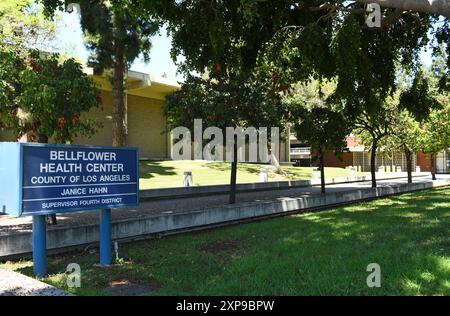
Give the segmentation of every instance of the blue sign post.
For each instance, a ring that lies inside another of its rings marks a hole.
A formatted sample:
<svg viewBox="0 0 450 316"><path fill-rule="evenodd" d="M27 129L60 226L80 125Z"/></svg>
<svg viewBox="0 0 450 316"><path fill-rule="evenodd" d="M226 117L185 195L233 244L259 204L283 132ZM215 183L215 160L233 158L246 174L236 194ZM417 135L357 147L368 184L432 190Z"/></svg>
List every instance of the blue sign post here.
<svg viewBox="0 0 450 316"><path fill-rule="evenodd" d="M138 148L100 147L52 145L21 143L0 143L0 212L18 216L33 216L33 253L35 274L41 276L46 275L46 230L45 215L61 213L94 210L101 210L100 233L101 256L100 265L111 265L111 208L135 207L139 204Z"/></svg>
<svg viewBox="0 0 450 316"><path fill-rule="evenodd" d="M109 266L111 263L111 211L112 210L108 209L101 210L100 223L100 265L105 266Z"/></svg>
<svg viewBox="0 0 450 316"><path fill-rule="evenodd" d="M41 277L46 275L46 226L45 215L37 215L33 217L33 243L32 241L33 247L33 254L34 270L34 274Z"/></svg>

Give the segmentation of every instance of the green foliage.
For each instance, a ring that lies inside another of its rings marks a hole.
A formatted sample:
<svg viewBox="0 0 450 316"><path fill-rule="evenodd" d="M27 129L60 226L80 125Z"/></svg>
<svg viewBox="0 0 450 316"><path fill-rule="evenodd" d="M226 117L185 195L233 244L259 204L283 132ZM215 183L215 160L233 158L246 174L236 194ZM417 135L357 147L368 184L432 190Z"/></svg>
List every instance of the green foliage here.
<svg viewBox="0 0 450 316"><path fill-rule="evenodd" d="M450 91L450 32L449 19L445 19L447 20L442 21L436 31L436 38L439 45L435 46L433 53L438 61L439 67L438 71L439 75L439 86L440 90L446 91Z"/></svg>
<svg viewBox="0 0 450 316"><path fill-rule="evenodd" d="M17 51L9 49L7 50L0 50L0 128L11 127L17 129L18 124L17 117L18 106L17 99L22 90L22 85L20 78L21 73L26 69L26 65Z"/></svg>
<svg viewBox="0 0 450 316"><path fill-rule="evenodd" d="M344 11L336 12L326 8L337 4L331 1L315 0L306 2L288 1L205 1L186 0L168 2L165 6L156 0L157 4L143 3L143 7L169 21L169 30L173 36L172 58L183 55L187 58L181 65L181 70L188 73L194 71L201 73L207 72L210 77L226 81L235 74L251 73L254 67L266 67L266 74L270 68L288 86L293 83L306 82L311 78L336 80L336 88L328 101L338 107L343 107L347 116L356 118L362 114L379 118L378 110L396 90L397 63L408 69L416 69L420 50L429 43L429 32L437 18L429 15L415 12L406 12L380 29L369 29L366 24L363 4L356 2L347 3ZM419 93L424 87L418 79L414 91ZM383 16L390 16L395 10L383 8ZM415 111L423 115L422 105L416 106ZM440 33L442 42L446 41L443 28Z"/></svg>
<svg viewBox="0 0 450 316"><path fill-rule="evenodd" d="M290 121L293 125L293 129L296 135L297 139L311 146L312 150L321 154L330 151L340 154L347 149L346 137L351 131L351 125L347 120L343 112L338 109L334 109L326 103L328 96L334 92L335 84L331 82L326 82L321 84L314 80L308 84L298 85L294 94L288 101L290 112Z"/></svg>
<svg viewBox="0 0 450 316"><path fill-rule="evenodd" d="M142 4L146 9L158 14L168 21L168 29L173 39L172 56L174 60L179 54L186 57L180 65L180 71L186 74L187 78L180 91L169 97L165 111L171 127L180 126L191 127L195 118L202 118L207 126L229 127L247 126L284 127L285 109L282 97L287 88L281 73L264 58L265 47L279 27L282 16L279 10L287 5L288 1L267 2L263 1L195 1L176 1L160 6L150 3ZM207 75L200 78L193 76L193 72Z"/></svg>
<svg viewBox="0 0 450 316"><path fill-rule="evenodd" d="M129 0L98 0L94 1L88 0L69 1L59 0L38 0L45 5L47 15L52 17L56 10L70 3L79 4L81 12L81 25L84 35L87 49L91 52L88 63L94 69L94 73L99 74L109 69L113 69L113 75L111 79L114 108L112 118L112 145L117 146L127 146L127 126L125 97L126 77L132 62L141 55L147 63L150 57L151 38L159 29L161 22L152 20L150 15L144 14L141 9L136 6L135 1Z"/></svg>
<svg viewBox="0 0 450 316"><path fill-rule="evenodd" d="M82 113L88 112L92 107L98 107L101 101L100 92L89 77L84 73L80 64L71 59L59 63L59 55L55 54L43 57L37 50L30 51L27 60L22 59L17 52L12 51L0 52L2 57L0 61L0 110L2 126L14 132L19 137L26 133L30 133L31 139L36 139L38 135L43 135L62 143L69 142L79 135L91 136L99 126L92 118L82 118Z"/></svg>
<svg viewBox="0 0 450 316"><path fill-rule="evenodd" d="M436 109L432 110L428 118L423 125L421 129L420 145L423 152L428 154L435 155L441 151L446 150L450 147L450 104L447 103L444 107L440 109Z"/></svg>
<svg viewBox="0 0 450 316"><path fill-rule="evenodd" d="M323 78L336 80L337 86L329 101L344 106L346 115L355 117L364 112L370 114L378 109L396 89L396 71L397 63L401 63L404 67L413 69L418 59L420 49L428 44L428 31L433 20L430 16L414 13L408 13L401 16L398 21L379 29L367 28L364 15L353 11L362 10L364 6L357 2L349 3L347 8L353 12L346 11L333 14L317 8L328 1L312 1L286 11L289 28L283 36L279 36L271 47L273 62L289 75L289 82L307 81L312 76L317 79ZM387 16L394 12L390 9L383 9L383 14Z"/></svg>
<svg viewBox="0 0 450 316"><path fill-rule="evenodd" d="M281 93L275 90L272 84L266 78L259 76L251 76L252 80L248 80L246 76L237 77L226 83L213 80L189 76L180 90L167 98L165 113L168 119L168 128L183 126L193 129L194 119L203 119L203 123L207 126L216 126L222 128L239 126L244 127L253 126L257 128L261 126L268 127L284 127L283 119L285 116Z"/></svg>
<svg viewBox="0 0 450 316"><path fill-rule="evenodd" d="M142 16L134 4L131 0L100 1L80 0L76 1L48 0L40 0L45 6L47 15L52 17L57 9L63 9L64 4L73 3L79 3L81 11L81 25L85 38L86 46L91 53L89 64L94 68L96 72L101 72L108 68L112 68L119 52L124 55L125 60L130 64L141 54L147 62L150 57L151 42L150 37L158 31L160 24L151 20L149 17Z"/></svg>
<svg viewBox="0 0 450 316"><path fill-rule="evenodd" d="M55 23L46 19L43 13L43 9L32 0L2 0L0 3L0 42L2 46L12 46L16 49L20 49L21 53L25 54L27 50L33 47L36 48L49 49L55 46L53 40L55 36Z"/></svg>
<svg viewBox="0 0 450 316"><path fill-rule="evenodd" d="M385 151L389 152L408 151L414 153L420 152L422 146L421 139L421 131L419 122L407 110L403 110L398 113L398 117L395 124L392 128L392 132L382 143Z"/></svg>
<svg viewBox="0 0 450 316"><path fill-rule="evenodd" d="M369 112L368 110L364 110L358 117L356 117L354 122L355 133L359 135L359 141L367 147L372 148L373 145L378 145L384 138L393 134L394 132L394 128L398 125L399 117L398 97L390 97L378 107L376 111Z"/></svg>
<svg viewBox="0 0 450 316"><path fill-rule="evenodd" d="M437 107L440 105L436 100L431 94L428 80L423 75L422 71L418 71L416 74L412 84L409 88L402 92L399 105L401 109L405 109L409 111L418 121L422 121L426 119L432 109Z"/></svg>
<svg viewBox="0 0 450 316"><path fill-rule="evenodd" d="M142 6L151 14L159 16L168 22L168 30L171 34L173 39L172 56L175 60L180 54L187 58L180 65L180 70L187 73L195 71L201 74L208 72L212 78L229 77L247 72L251 73L266 43L270 41L274 34L279 28L282 18L282 12L290 2L286 0L278 1L219 1L184 0L180 1L167 1L143 2Z"/></svg>

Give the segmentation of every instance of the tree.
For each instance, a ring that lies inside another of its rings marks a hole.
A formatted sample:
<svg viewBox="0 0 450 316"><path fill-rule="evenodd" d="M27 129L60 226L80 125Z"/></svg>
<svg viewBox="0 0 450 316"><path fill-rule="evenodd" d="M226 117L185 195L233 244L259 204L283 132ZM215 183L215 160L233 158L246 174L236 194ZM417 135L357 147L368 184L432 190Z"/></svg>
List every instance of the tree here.
<svg viewBox="0 0 450 316"><path fill-rule="evenodd" d="M26 65L24 61L17 50L7 49L1 46L0 51L0 128L8 128L15 127L17 133L19 124L19 120L17 116L18 108L19 107L17 98L18 98L21 92L22 88L20 77L21 73L26 69Z"/></svg>
<svg viewBox="0 0 450 316"><path fill-rule="evenodd" d="M18 139L25 135L30 142L48 143L50 137L57 143L70 142L79 135L92 136L100 125L95 120L88 118L82 118L82 114L94 107L98 107L101 101L99 91L92 80L83 71L81 65L72 59L66 60L60 63L58 54L44 56L37 50L31 50L25 60L18 50L8 49L4 51L0 50L0 127L16 133ZM56 224L56 215L51 215L48 219L50 224Z"/></svg>
<svg viewBox="0 0 450 316"><path fill-rule="evenodd" d="M325 194L325 168L324 157L326 152L333 152L339 156L347 148L347 144L345 138L350 132L349 125L346 124L344 115L340 112L326 107L315 107L311 109L306 109L297 105L293 111L293 115L296 119L293 124L293 128L298 139L307 143L311 146L311 150L317 153L321 174L321 192Z"/></svg>
<svg viewBox="0 0 450 316"><path fill-rule="evenodd" d="M45 19L42 8L31 0L3 0L0 4L0 42L2 46L6 46L13 47L23 55L26 55L27 51L32 48L45 49L56 49L58 43L54 42L56 30L56 24Z"/></svg>
<svg viewBox="0 0 450 316"><path fill-rule="evenodd" d="M187 127L191 132L191 136L194 132L194 119L201 119L204 125L210 127L217 127L224 131L229 127L236 128L232 136L234 141L230 185L230 204L235 203L236 197L237 166L239 161L238 152L242 147L238 148L237 138L237 129L253 127L281 127L286 126L282 119L286 116L283 112L285 108L280 93L274 93L273 87L268 78L260 75L254 75L252 80L246 77L235 78L227 83L219 82L210 78L202 78L189 76L179 91L168 97L164 111L168 121L168 128L171 129L182 126ZM215 135L214 142L219 142L221 146L214 147L215 152L223 150L227 145L225 139L218 139ZM270 141L268 131L258 130L257 134L261 143L261 135ZM262 158L261 151L258 158Z"/></svg>
<svg viewBox="0 0 450 316"><path fill-rule="evenodd" d="M291 91L290 95L287 99L288 106L290 111L289 120L296 135L297 139L306 143L311 146L312 152L318 154L314 157L318 160L321 172L321 191L325 194L325 170L324 157L326 152L333 152L338 156L347 149L346 137L351 131L351 124L346 119L342 111L327 104L327 99L333 92L336 87L333 82L322 82L312 79L308 84L297 84Z"/></svg>
<svg viewBox="0 0 450 316"><path fill-rule="evenodd" d="M447 100L447 104L441 109L434 109L430 114L428 118L423 125L421 130L420 145L422 151L430 156L431 160L431 167L432 179L436 181L436 157L439 152L446 150L450 147L450 106Z"/></svg>
<svg viewBox="0 0 450 316"><path fill-rule="evenodd" d="M449 58L441 45L434 53L434 59L431 67L420 67L410 85L403 89L400 96L399 105L401 109L406 109L418 123L412 122L412 118L408 119L406 114L403 115L403 121L397 127L397 133L404 136L404 141L408 144L410 148L420 149L429 154L432 162L432 176L434 181L435 177L435 159L438 152L447 149L450 145L446 141L447 130L445 126L430 126L430 124L449 124L444 120L448 119L445 111L445 107L448 102L448 92L446 92L444 80L447 72L445 61ZM439 121L436 116L438 112L442 117L443 121ZM439 137L441 140L433 140L432 137ZM404 130L400 130L403 126ZM437 134L442 132L442 135Z"/></svg>
<svg viewBox="0 0 450 316"><path fill-rule="evenodd" d="M274 2L236 1L195 1L147 2L141 4L150 14L155 15L168 22L168 30L173 37L172 58L182 55L186 58L179 66L180 71L186 74L197 73L201 75L207 74L208 79L203 81L187 79L184 90L188 95L187 88L193 88L194 82L208 91L205 100L217 102L217 111L226 111L226 117L217 115L217 121L209 120L212 125L222 127L228 124L229 127L246 127L255 122L260 126L266 122L264 114L260 116L261 121L255 121L247 111L259 112L259 107L265 105L256 103L263 98L265 103L277 102L279 90L286 89L281 73L277 72L264 58L265 47L279 28L279 24L282 19L282 15L279 9L274 9ZM235 202L237 164L236 158L231 165L230 188L230 204ZM275 4L276 8L286 8L288 1L282 0ZM207 113L201 111L199 118L204 118ZM258 97L254 91L259 91L264 94ZM249 94L254 97L253 101L248 99ZM269 111L261 110L261 112L270 114ZM221 97L217 92L224 92ZM198 101L206 107L205 102ZM185 121L185 125L191 124Z"/></svg>
<svg viewBox="0 0 450 316"><path fill-rule="evenodd" d="M91 53L89 64L97 74L109 69L113 69L112 79L113 103L112 128L112 146L127 146L127 120L125 99L126 95L126 77L131 63L142 54L147 63L150 58L151 42L150 37L159 30L160 23L153 21L150 17L142 15L140 11L136 8L135 1L127 0L117 0L113 1L101 0L94 1L88 0L69 1L59 0L40 0L45 6L47 15L52 16L57 9L62 9L66 3L76 3L80 5L81 13L81 25L86 41L86 45Z"/></svg>
<svg viewBox="0 0 450 316"><path fill-rule="evenodd" d="M377 188L376 171L376 158L377 152L380 148L380 142L385 138L393 134L394 128L398 123L398 111L397 104L391 99L386 102L381 104L375 111L371 112L367 110L363 111L357 118L356 116L354 123L355 131L360 137L364 145L370 148L370 153L371 179L373 188Z"/></svg>
<svg viewBox="0 0 450 316"><path fill-rule="evenodd" d="M421 150L420 136L421 138L420 126L418 122L407 110L404 110L399 113L397 124L392 127L392 134L390 134L384 142L384 145L387 151L395 152L400 150L404 153L407 165L407 169L408 183L412 183L413 161L413 155Z"/></svg>
<svg viewBox="0 0 450 316"><path fill-rule="evenodd" d="M250 0L245 2L231 1L222 2L210 1L175 1L168 5L145 3L141 4L148 10L160 14L170 21L169 29L173 35L173 57L184 54L186 61L180 66L183 71L208 72L218 80L230 79L233 73L246 73L264 56L268 65L282 74L284 84L306 82L311 76L317 79L334 79L338 84L328 103L344 108L344 113L349 119L364 116L371 122L379 121L385 111L378 111L396 88L396 69L398 62L409 69L414 67L421 49L429 44L429 30L438 17L416 11L407 11L383 8L382 12L385 17L379 29L369 28L366 23L366 4L357 1L335 2L320 0L306 1L264 1ZM447 31L444 26L437 33L441 41L447 41ZM384 136L384 132L374 138L376 143ZM375 148L372 159L375 159Z"/></svg>
<svg viewBox="0 0 450 316"><path fill-rule="evenodd" d="M0 112L0 123L2 127L12 131L19 138L24 135L29 135L30 141L47 142L50 137L58 143L64 143L69 142L79 135L89 136L95 133L98 125L93 119L83 118L82 114L88 112L91 108L100 106L100 92L92 80L83 71L81 65L72 59L66 60L60 63L58 54L44 56L36 50L30 51L26 60L21 57L17 51L0 51Z"/></svg>
<svg viewBox="0 0 450 316"><path fill-rule="evenodd" d="M434 1L420 0L410 1L396 0L388 1L384 0L374 1L382 6L381 13L383 19L380 28L369 28L366 23L367 10L366 3L374 3L369 0L339 2L322 0L300 1L272 1L248 0L243 4L236 1L217 2L213 1L140 1L143 7L152 13L156 12L167 20L180 21L174 24L171 29L174 34L174 43L173 58L183 53L187 58L190 66L216 58L217 52L224 51L230 41L245 43L248 37L228 37L234 30L232 25L252 25L253 36L262 37L269 35L264 44L274 47L276 51L282 49L284 58L279 65L283 66L283 72L292 76L290 83L308 80L310 76L332 78L339 80L335 95L347 103L347 110L356 111L365 106L370 96L379 93L382 98L395 87L395 65L398 60L406 67L411 67L418 58L419 51L429 44L432 35L439 44L450 43L449 18L442 19L438 14L446 15L449 1ZM193 54L199 55L195 62L190 59ZM368 106L377 106L377 102L369 102ZM186 9L196 13L186 14ZM446 45L447 53L450 49L450 45ZM212 45L203 45L209 41ZM440 22L435 30L436 22ZM213 63L209 69L214 69Z"/></svg>

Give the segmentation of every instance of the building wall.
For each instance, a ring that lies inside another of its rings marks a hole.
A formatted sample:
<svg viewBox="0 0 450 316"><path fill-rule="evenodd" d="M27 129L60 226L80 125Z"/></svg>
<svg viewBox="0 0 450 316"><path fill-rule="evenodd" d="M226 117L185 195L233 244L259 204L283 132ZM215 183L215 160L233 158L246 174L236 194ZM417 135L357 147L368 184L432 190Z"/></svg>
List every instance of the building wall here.
<svg viewBox="0 0 450 316"><path fill-rule="evenodd" d="M129 145L131 146L140 148L140 156L148 158L168 158L168 136L165 132L166 128L166 120L163 114L164 101L163 101L135 96L128 96L128 135Z"/></svg>
<svg viewBox="0 0 450 316"><path fill-rule="evenodd" d="M333 153L329 152L325 154L324 161L326 167L337 167L344 168L348 166L353 166L353 153L347 152L345 152L341 154L340 158Z"/></svg>
<svg viewBox="0 0 450 316"><path fill-rule="evenodd" d="M423 153L418 153L417 156L417 165L421 167L421 171L428 172L432 171L431 170L431 160L429 156Z"/></svg>
<svg viewBox="0 0 450 316"><path fill-rule="evenodd" d="M167 134L163 133L166 128L166 120L162 111L164 105L164 101L136 96L128 95L127 98L128 124L128 145L131 147L139 147L141 158L147 158L162 159L168 157L167 142ZM78 137L75 141L76 144L89 145L110 146L112 142L112 123L113 101L111 92L107 91L102 91L102 108L94 109L84 116L94 118L104 126L91 138L83 137Z"/></svg>
<svg viewBox="0 0 450 316"><path fill-rule="evenodd" d="M74 144L86 145L111 146L112 142L112 122L113 100L111 93L106 91L102 91L102 105L98 108L93 109L86 114L83 114L83 118L93 118L98 122L102 124L102 126L95 135L90 138L82 136L75 138Z"/></svg>
<svg viewBox="0 0 450 316"><path fill-rule="evenodd" d="M10 132L8 131L0 130L0 142L14 142L16 141L16 137Z"/></svg>

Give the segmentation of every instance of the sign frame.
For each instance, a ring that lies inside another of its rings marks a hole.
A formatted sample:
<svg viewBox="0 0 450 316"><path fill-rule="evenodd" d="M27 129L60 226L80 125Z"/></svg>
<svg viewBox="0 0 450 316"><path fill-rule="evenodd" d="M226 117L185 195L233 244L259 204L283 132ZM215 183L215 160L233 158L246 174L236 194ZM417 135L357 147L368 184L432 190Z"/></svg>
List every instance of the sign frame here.
<svg viewBox="0 0 450 316"><path fill-rule="evenodd" d="M0 205L0 212L19 217L43 215L59 214L80 212L87 211L97 211L101 209L114 209L138 207L140 199L139 184L139 175L140 171L139 166L139 148L135 147L123 147L101 146L77 145L46 144L36 143L0 143L0 146L6 144L6 148L11 148L18 147L18 151L8 160L9 162L18 159L12 169L17 169L18 174L14 184L13 185L18 186L17 190L18 204L10 202L7 206L9 208L17 207L17 210L2 210L3 205ZM136 203L129 203L93 206L79 207L70 207L58 210L52 210L32 211L28 212L24 211L24 202L23 198L24 186L24 162L24 147L46 147L58 149L83 150L100 150L105 151L109 150L117 152L118 151L132 151L136 153L136 182L135 186L136 196ZM10 170L9 176L13 178L15 170ZM6 184L0 183L0 189L1 191Z"/></svg>

